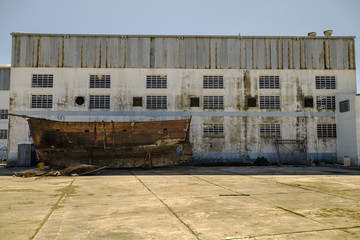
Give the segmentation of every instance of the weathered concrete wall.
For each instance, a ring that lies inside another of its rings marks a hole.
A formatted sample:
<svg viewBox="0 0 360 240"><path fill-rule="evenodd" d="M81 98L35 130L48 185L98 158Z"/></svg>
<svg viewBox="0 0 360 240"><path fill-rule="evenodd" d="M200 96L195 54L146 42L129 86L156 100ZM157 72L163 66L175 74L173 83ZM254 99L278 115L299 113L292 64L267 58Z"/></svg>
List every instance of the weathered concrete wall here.
<svg viewBox="0 0 360 240"><path fill-rule="evenodd" d="M0 90L0 109L4 109L5 110L9 109L9 91L4 90ZM0 151L0 158L5 158L6 156L7 139L0 139L0 149L3 149L1 150ZM8 119L0 119L0 129L7 130L8 130Z"/></svg>
<svg viewBox="0 0 360 240"><path fill-rule="evenodd" d="M316 96L327 96L339 93L346 93L355 94L355 70L273 70L169 69L129 68L125 69L103 68L22 68L18 67L11 70L12 79L11 84L10 109L13 113L44 117L56 120L81 121L131 121L177 119L192 115L192 119L190 140L193 146L194 160L198 162L211 160L242 161L248 161L264 156L271 160L276 162L276 151L273 143L274 139L261 138L259 132L260 124L269 123L281 124L281 139L306 139L309 159L332 161L337 151L336 138L317 138L317 123L336 124L335 113L331 110L318 110L316 106ZM9 157L16 159L17 143L29 139L28 127L25 120L11 117L10 123ZM109 94L111 101L110 110L89 110L89 96L93 94ZM53 94L53 109L31 109L31 94ZM103 89L95 88L89 88L89 74L111 74L111 88ZM54 88L31 88L32 74L54 74ZM224 138L203 138L203 124L209 123L224 123ZM149 95L167 96L167 110L146 110L146 97ZM280 96L281 110L263 110L259 108L259 96L274 96ZM167 89L146 89L146 75L167 75ZM203 110L203 96L224 96L224 110ZM203 89L203 75L221 75L224 79L224 89ZM258 82L261 75L279 76L280 82L280 89L259 89ZM336 89L315 89L315 76L336 76ZM303 96L313 96L315 105L311 108L303 108ZM132 107L132 97L143 97L143 107ZM247 107L246 102L247 97L257 97L257 107ZM190 107L190 97L200 97L200 107ZM85 103L82 107L75 104L75 96L85 96Z"/></svg>
<svg viewBox="0 0 360 240"><path fill-rule="evenodd" d="M130 35L97 35L12 33L13 40L12 49L12 67L54 67L77 68L171 68L194 69L355 69L355 56L354 37L341 37L275 36L192 36Z"/></svg>
<svg viewBox="0 0 360 240"><path fill-rule="evenodd" d="M10 85L10 67L6 66L7 67L0 66L0 110L8 110L9 108L9 93L10 93L9 89ZM0 159L8 157L7 156L6 148L7 146L7 139L0 139ZM8 119L0 119L0 129L4 130L8 130Z"/></svg>

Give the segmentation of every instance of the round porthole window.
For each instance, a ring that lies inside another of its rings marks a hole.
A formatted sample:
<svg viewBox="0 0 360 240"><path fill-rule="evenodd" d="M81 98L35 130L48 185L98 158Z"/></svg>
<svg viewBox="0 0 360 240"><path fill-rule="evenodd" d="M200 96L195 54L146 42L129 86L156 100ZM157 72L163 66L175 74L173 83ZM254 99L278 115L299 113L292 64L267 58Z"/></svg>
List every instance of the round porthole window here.
<svg viewBox="0 0 360 240"><path fill-rule="evenodd" d="M85 101L84 97L80 96L78 96L77 98L76 96L75 103L78 105L83 105Z"/></svg>

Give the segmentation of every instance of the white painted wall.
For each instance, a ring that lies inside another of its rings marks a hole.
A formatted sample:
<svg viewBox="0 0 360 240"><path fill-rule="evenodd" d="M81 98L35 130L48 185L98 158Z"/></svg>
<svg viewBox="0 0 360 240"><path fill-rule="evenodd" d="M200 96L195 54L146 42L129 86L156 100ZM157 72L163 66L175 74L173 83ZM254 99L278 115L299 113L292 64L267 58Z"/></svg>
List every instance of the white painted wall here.
<svg viewBox="0 0 360 240"><path fill-rule="evenodd" d="M11 81L10 110L14 113L45 117L56 120L77 121L133 121L180 118L184 115L193 115L190 137L194 153L251 153L255 157L268 153L275 153L273 139L263 139L259 137L259 124L264 123L280 123L282 139L307 138L308 152L313 153L313 158L325 153L331 154L338 152L336 138L318 139L316 130L318 123L336 123L334 111L327 110L317 111L316 106L316 96L342 94L355 94L355 70L261 70L171 69L100 69L85 68L81 69L71 68L18 68L11 68ZM17 144L29 138L26 120L12 117L10 123L9 158L16 159ZM277 111L246 107L246 96L257 97L261 95L281 95L281 110ZM111 110L88 110L90 94L111 94ZM52 94L54 103L52 110L30 109L31 94ZM225 137L216 139L202 138L202 123L224 123ZM89 78L90 74L111 74L111 89L89 89ZM168 110L146 110L146 95L166 95L168 99ZM212 95L224 96L225 110L202 110L202 97ZM320 75L335 75L337 80L337 90L315 90L315 77ZM54 74L54 88L31 88L31 82L32 74ZM167 75L168 83L168 89L146 89L146 75ZM260 75L280 75L280 89L258 89L258 80ZM203 89L203 75L224 75L224 89ZM314 96L314 108L302 108L303 96ZM143 107L132 107L132 97L143 97ZM190 100L192 96L200 97L200 107L190 108ZM74 102L76 96L85 96L85 106L77 106Z"/></svg>
<svg viewBox="0 0 360 240"><path fill-rule="evenodd" d="M350 157L352 164L357 164L358 150L357 145L357 130L358 132L356 121L357 121L356 114L357 105L355 100L355 94L336 94L336 105L337 135L338 142L337 145L337 159L338 163L343 164L344 162L344 157ZM349 99L350 105L350 111L346 112L340 112L339 106L339 102L344 101Z"/></svg>

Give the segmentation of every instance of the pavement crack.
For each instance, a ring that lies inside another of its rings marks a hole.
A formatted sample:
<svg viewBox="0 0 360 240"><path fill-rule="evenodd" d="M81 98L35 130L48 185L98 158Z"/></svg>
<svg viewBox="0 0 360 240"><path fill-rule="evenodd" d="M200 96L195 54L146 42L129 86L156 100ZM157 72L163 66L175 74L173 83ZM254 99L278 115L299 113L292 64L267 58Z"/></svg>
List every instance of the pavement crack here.
<svg viewBox="0 0 360 240"><path fill-rule="evenodd" d="M290 213L298 216L306 218L306 216L301 214L285 208L278 206L276 206L277 208Z"/></svg>
<svg viewBox="0 0 360 240"><path fill-rule="evenodd" d="M250 237L257 239L255 238L273 237L285 235L300 234L304 233L321 232L337 230L343 231L350 234L351 235L355 235L354 233L346 231L346 230L359 228L360 226L353 226L349 227L343 227L327 228L317 229L311 230L297 231L278 233L274 234L262 235L252 236Z"/></svg>
<svg viewBox="0 0 360 240"><path fill-rule="evenodd" d="M55 210L59 208L60 207L59 204L64 198L73 192L72 187L73 184L76 179L77 178L74 178L67 187L62 188L61 190L62 192L59 198L56 203L52 206L50 211L45 217L42 221L37 229L36 229L34 234L29 238L30 240L34 239L46 223Z"/></svg>
<svg viewBox="0 0 360 240"><path fill-rule="evenodd" d="M250 198L257 201L261 202L270 206L273 207L277 208L292 214L302 217L314 222L322 224L322 223L313 219L306 217L306 216L295 212L281 207L258 198L253 196L254 195L248 195L249 198ZM227 190L230 191L237 193L243 194L239 192L234 190L220 185L212 182L210 181L197 176L191 175L192 176L196 178L200 179L206 182L222 188ZM246 195L248 194L244 194L245 196Z"/></svg>
<svg viewBox="0 0 360 240"><path fill-rule="evenodd" d="M189 225L184 222L167 204L154 193L139 177L135 175L132 171L128 170L147 190L157 199L175 216L192 234L197 238L195 239L199 239L198 235L191 229Z"/></svg>
<svg viewBox="0 0 360 240"><path fill-rule="evenodd" d="M327 192L323 192L315 189L307 188L298 184L290 184L272 180L267 179L266 181L270 181L274 183L283 185L296 188L299 188L306 191L324 194L337 197L341 197L345 199L352 200L353 202L353 199L337 195L338 194L332 194ZM272 204L261 199L256 198L252 194L251 198L255 200L260 201L270 206L275 207L282 210L287 212L309 220L323 225L327 227L327 224L325 224L320 221L318 221L307 216L293 211L276 205L277 204ZM347 231L347 228L335 228L338 230L344 231L344 232L352 234L351 232ZM236 175L241 175L237 173L232 171L220 170L222 171ZM248 175L248 177L252 177L258 181L264 181L263 179L257 178L258 177ZM329 230L331 229L326 229Z"/></svg>
<svg viewBox="0 0 360 240"><path fill-rule="evenodd" d="M200 177L194 175L188 174L193 177L201 180L213 185L229 191L231 192L245 196L251 196L248 194L242 193L229 188L223 186L210 181Z"/></svg>

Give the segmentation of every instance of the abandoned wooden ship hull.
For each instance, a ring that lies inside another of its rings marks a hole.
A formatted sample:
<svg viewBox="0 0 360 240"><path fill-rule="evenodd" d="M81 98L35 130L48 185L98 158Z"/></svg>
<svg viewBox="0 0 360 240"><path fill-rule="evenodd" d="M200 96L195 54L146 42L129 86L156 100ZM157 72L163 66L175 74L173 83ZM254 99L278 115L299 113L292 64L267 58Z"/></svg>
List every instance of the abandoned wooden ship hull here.
<svg viewBox="0 0 360 240"><path fill-rule="evenodd" d="M33 118L27 118L29 125L32 137L38 158L45 163L60 166L70 166L76 164L88 164L100 166L106 166L110 168L126 168L139 167L149 163L145 159L147 153L150 153L152 166L163 166L176 165L191 160L191 150L189 142L189 135L190 119L182 120L153 121L143 122L70 122Z"/></svg>

